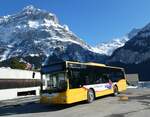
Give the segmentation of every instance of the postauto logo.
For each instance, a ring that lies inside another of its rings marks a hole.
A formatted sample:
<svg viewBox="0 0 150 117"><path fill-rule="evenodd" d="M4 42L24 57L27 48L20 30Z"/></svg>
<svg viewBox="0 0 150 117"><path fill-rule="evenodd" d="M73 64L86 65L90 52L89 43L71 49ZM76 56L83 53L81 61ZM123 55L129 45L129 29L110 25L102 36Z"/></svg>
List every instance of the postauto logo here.
<svg viewBox="0 0 150 117"><path fill-rule="evenodd" d="M112 85L111 84L107 84L106 83L105 88L111 89L112 87Z"/></svg>

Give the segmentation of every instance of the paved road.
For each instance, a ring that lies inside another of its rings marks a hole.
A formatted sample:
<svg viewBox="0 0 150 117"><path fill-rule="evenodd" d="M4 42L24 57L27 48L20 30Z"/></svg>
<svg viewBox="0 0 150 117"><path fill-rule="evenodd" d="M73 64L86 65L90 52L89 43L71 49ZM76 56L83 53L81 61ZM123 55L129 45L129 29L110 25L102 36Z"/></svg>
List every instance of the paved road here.
<svg viewBox="0 0 150 117"><path fill-rule="evenodd" d="M150 115L150 89L128 89L126 93L127 96L129 96L129 100L127 101L122 101L118 100L121 98L117 97L109 96L97 99L93 103L89 104L86 104L85 102L69 105L63 106L59 105L55 106L50 105L48 106L39 104L38 102L27 103L19 104L21 105L10 106L0 107L0 116L3 116L8 117L6 116L13 117L71 117L69 116L74 117L149 117Z"/></svg>
<svg viewBox="0 0 150 117"><path fill-rule="evenodd" d="M12 99L8 100L0 101L0 108L1 108L5 106L18 105L25 103L30 103L38 101L40 97L38 96L30 96L28 97L24 97L16 99Z"/></svg>

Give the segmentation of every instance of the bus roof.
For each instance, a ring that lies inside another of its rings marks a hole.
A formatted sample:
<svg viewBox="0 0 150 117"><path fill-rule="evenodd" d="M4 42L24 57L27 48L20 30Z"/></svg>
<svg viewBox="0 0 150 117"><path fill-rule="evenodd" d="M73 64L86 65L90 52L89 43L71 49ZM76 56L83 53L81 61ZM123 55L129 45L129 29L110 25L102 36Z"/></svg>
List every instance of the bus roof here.
<svg viewBox="0 0 150 117"><path fill-rule="evenodd" d="M124 69L120 67L108 66L104 64L97 63L91 62L84 63L80 62L66 61L66 63L78 64L85 65L93 66L104 67L115 69Z"/></svg>
<svg viewBox="0 0 150 117"><path fill-rule="evenodd" d="M107 65L103 64L91 62L84 63L80 62L67 61L66 62L66 63L79 64L85 65L96 66L102 66L103 67Z"/></svg>
<svg viewBox="0 0 150 117"><path fill-rule="evenodd" d="M42 66L41 71L41 73L55 72L56 71L64 70L69 67L70 68L74 68L72 67L76 68L80 68L80 67L84 68L84 66L88 66L91 67L89 66L94 67L105 68L117 70L121 70L124 71L124 69L120 67L106 66L108 65L98 63L90 62L84 63L80 62L68 61L62 61L64 62L53 63L48 65ZM71 66L74 65L76 66Z"/></svg>

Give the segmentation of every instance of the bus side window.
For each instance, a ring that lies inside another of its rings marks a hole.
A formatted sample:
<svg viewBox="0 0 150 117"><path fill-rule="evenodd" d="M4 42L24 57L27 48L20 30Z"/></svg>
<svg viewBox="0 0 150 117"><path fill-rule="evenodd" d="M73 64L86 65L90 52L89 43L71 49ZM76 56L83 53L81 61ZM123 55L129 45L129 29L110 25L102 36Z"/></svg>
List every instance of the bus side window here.
<svg viewBox="0 0 150 117"><path fill-rule="evenodd" d="M70 89L76 88L80 88L81 86L82 84L83 86L83 81L81 76L81 72L78 70L73 70L70 72L69 79L69 85Z"/></svg>
<svg viewBox="0 0 150 117"><path fill-rule="evenodd" d="M106 74L105 73L102 77L102 82L104 83L108 83L109 81L109 76Z"/></svg>
<svg viewBox="0 0 150 117"><path fill-rule="evenodd" d="M95 84L99 84L102 83L102 74L97 73L95 77Z"/></svg>
<svg viewBox="0 0 150 117"><path fill-rule="evenodd" d="M122 71L118 71L116 72L110 73L110 77L113 82L117 82L121 79L124 78L124 75Z"/></svg>
<svg viewBox="0 0 150 117"><path fill-rule="evenodd" d="M87 76L85 76L85 85L89 85L90 84L89 79L89 77Z"/></svg>

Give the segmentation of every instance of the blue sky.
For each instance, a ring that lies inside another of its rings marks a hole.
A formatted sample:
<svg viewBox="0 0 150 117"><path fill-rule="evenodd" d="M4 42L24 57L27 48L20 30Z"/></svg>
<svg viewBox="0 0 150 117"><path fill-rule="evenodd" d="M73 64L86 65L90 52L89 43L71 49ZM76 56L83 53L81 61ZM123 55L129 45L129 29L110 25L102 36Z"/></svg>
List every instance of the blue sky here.
<svg viewBox="0 0 150 117"><path fill-rule="evenodd" d="M19 11L24 7L31 4L42 9L44 9L51 12L52 13L56 14L61 24L67 24L72 31L81 38L85 40L88 44L92 45L96 45L98 43L102 42L106 42L112 39L113 38L120 37L124 35L134 28L140 28L150 22L150 0L1 0L0 3L0 16L17 13Z"/></svg>

